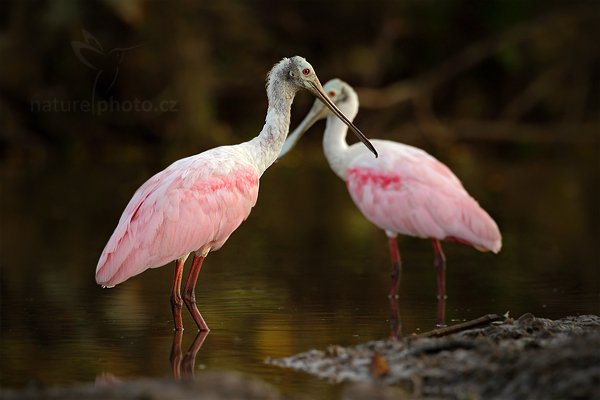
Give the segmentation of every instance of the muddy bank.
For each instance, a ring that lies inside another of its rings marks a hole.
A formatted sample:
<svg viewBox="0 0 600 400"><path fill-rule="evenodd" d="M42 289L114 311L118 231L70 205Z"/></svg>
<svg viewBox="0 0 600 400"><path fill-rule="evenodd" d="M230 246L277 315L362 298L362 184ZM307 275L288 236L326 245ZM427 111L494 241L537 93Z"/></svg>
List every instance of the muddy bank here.
<svg viewBox="0 0 600 400"><path fill-rule="evenodd" d="M247 378L235 373L202 373L191 379L176 380L172 379L153 379L147 378L124 381L108 381L64 387L46 388L33 388L17 390L0 390L0 399L5 400L132 400L222 400L237 399L260 400L278 400L282 398L278 390L269 384L256 379Z"/></svg>
<svg viewBox="0 0 600 400"><path fill-rule="evenodd" d="M293 356L269 361L272 364L306 372L336 382L362 382L348 386L344 398L438 398L442 399L517 398L540 399L558 398L565 399L600 399L600 316L569 317L554 321L526 314L517 319L486 318L482 326L464 330L441 337L413 336L398 340L374 341L350 347L331 346L325 350L313 350Z"/></svg>

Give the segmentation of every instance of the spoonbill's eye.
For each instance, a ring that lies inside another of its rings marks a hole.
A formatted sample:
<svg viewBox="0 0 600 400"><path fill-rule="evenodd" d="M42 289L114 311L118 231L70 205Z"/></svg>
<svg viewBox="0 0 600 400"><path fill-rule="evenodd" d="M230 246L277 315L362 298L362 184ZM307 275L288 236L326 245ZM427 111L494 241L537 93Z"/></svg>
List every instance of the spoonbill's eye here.
<svg viewBox="0 0 600 400"><path fill-rule="evenodd" d="M332 90L331 91L330 90L328 94L329 96L330 97L334 97L336 94L336 92Z"/></svg>
<svg viewBox="0 0 600 400"><path fill-rule="evenodd" d="M302 71L303 74L305 75L309 75L310 71L310 69L308 68L304 68Z"/></svg>

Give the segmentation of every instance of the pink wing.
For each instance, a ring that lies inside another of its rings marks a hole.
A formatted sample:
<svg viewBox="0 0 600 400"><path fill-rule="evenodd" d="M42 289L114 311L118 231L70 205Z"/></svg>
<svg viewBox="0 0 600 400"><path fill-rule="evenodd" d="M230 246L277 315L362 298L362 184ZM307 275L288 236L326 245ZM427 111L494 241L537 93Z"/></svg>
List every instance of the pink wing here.
<svg viewBox="0 0 600 400"><path fill-rule="evenodd" d="M234 230L246 219L258 198L259 174L251 165L233 161L229 158L220 156L219 152L210 152L180 160L152 177L138 189L124 211L114 232L101 255L96 271L96 281L103 286L114 286L150 268L158 267L195 251L203 253L220 248Z"/></svg>
<svg viewBox="0 0 600 400"><path fill-rule="evenodd" d="M388 141L374 141L381 156L377 159L361 155L353 159L347 170L346 183L351 196L357 206L370 221L382 229L401 234L424 238L432 238L453 240L469 244L481 250L499 251L501 247L501 235L495 222L466 191L456 176L443 164L422 150L410 146Z"/></svg>

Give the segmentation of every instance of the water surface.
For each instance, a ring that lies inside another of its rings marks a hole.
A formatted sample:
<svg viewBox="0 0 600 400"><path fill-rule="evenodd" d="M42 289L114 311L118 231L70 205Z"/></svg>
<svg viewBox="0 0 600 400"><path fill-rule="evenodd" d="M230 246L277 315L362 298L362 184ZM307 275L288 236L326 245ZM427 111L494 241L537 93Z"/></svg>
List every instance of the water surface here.
<svg viewBox="0 0 600 400"><path fill-rule="evenodd" d="M110 290L98 287L93 280L97 259L133 191L154 172L165 166L146 160L127 162L105 161L74 164L52 162L37 168L6 168L2 178L1 364L0 386L20 388L30 384L57 385L92 381L107 373L119 379L168 376L172 373L169 358L173 337L169 297L173 265L148 271ZM347 345L388 337L390 310L386 295L389 283L389 266L386 236L366 221L354 207L342 184L319 156L306 163L301 154L268 170L262 179L259 200L250 218L234 233L222 250L207 257L197 287L198 305L211 330L197 356L195 374L205 371L236 371L271 382L286 393L302 392L317 397L335 398L342 388L300 373L283 370L264 363L264 359L287 356L313 348L324 348L331 344ZM551 145L529 157L496 157L490 152L457 159L451 165L465 185L498 222L504 237L504 249L497 256L454 244L445 245L448 262L447 285L447 323L471 319L489 313L510 313L513 317L529 311L540 317L557 318L573 314L600 313L598 178L597 149ZM399 303L403 334L429 330L435 325L435 275L429 241L402 237L399 244L404 264ZM197 332L188 313L184 313L183 351L191 344Z"/></svg>

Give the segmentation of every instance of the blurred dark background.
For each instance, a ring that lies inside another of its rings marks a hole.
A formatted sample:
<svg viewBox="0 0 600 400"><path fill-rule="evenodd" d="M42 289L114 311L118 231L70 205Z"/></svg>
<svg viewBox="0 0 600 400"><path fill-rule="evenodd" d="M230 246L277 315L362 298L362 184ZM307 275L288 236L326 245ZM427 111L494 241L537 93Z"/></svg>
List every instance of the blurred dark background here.
<svg viewBox="0 0 600 400"><path fill-rule="evenodd" d="M207 148L247 140L260 130L267 105L263 82L269 67L284 56L303 55L314 65L323 82L338 76L358 88L363 108L358 121L371 137L387 136L432 146L447 146L458 140L494 141L500 151L519 151L524 142L597 141L600 114L599 67L600 7L597 1L531 1L511 0L483 1L293 1L289 2L247 1L200 2L192 1L0 1L0 161L4 167L43 163L49 158L79 161L110 157L141 157L140 146L161 147L151 154L166 161ZM311 100L302 96L293 121L298 121Z"/></svg>
<svg viewBox="0 0 600 400"><path fill-rule="evenodd" d="M596 1L519 0L291 1L50 1L0 0L0 385L13 387L34 380L48 384L91 380L105 370L118 376L167 374L171 321L168 299L172 266L147 272L107 292L93 282L97 259L136 187L175 160L220 145L250 140L262 129L267 105L264 83L268 70L284 56L303 55L315 68L323 84L336 76L356 87L362 104L356 123L369 137L395 140L421 147L448 165L498 223L505 244L499 255L482 254L463 246L448 244L448 322L473 318L492 312L557 317L578 313L600 313L600 3ZM285 385L289 381L262 364L263 358L283 356L333 343L348 344L387 336L389 265L385 235L366 221L351 202L343 183L330 171L321 150L321 122L292 153L263 174L258 205L221 251L209 255L197 291L202 312L213 330L200 354L206 368L239 369ZM430 242L404 237L399 240L405 266L399 303L406 333L432 328L435 315L435 283ZM292 109L292 126L303 118L314 99L299 93ZM308 387L302 377L296 387Z"/></svg>

